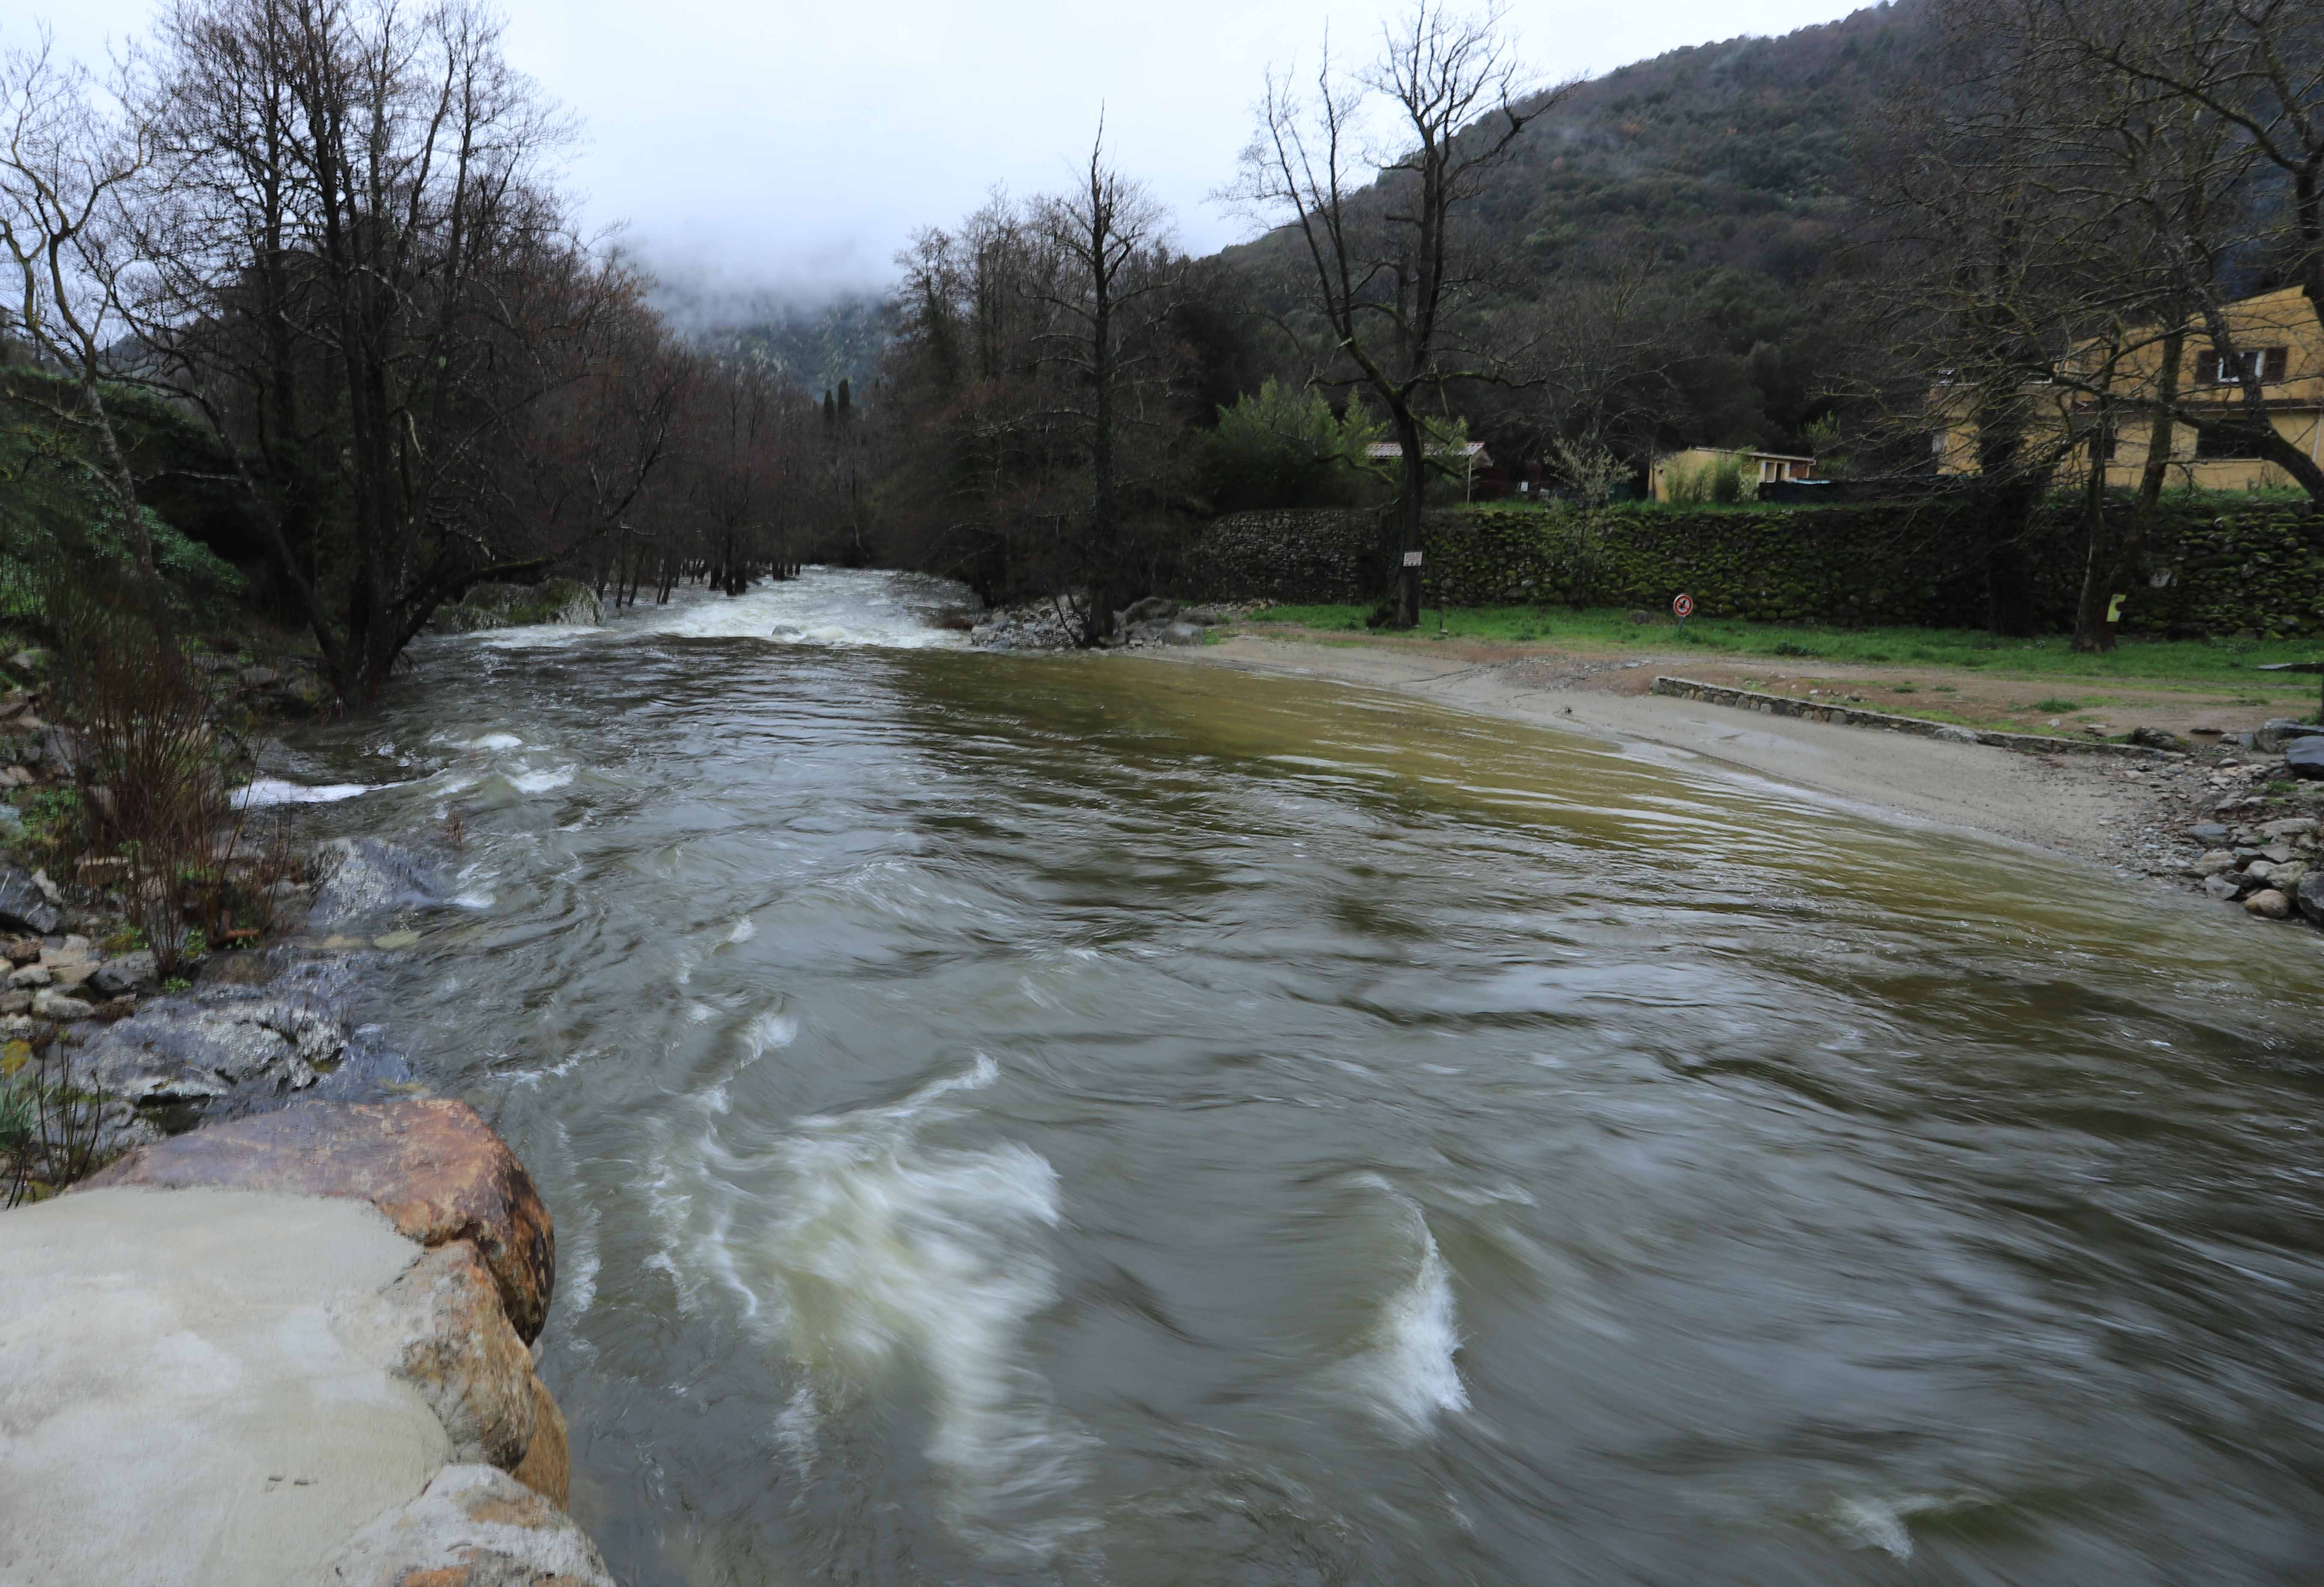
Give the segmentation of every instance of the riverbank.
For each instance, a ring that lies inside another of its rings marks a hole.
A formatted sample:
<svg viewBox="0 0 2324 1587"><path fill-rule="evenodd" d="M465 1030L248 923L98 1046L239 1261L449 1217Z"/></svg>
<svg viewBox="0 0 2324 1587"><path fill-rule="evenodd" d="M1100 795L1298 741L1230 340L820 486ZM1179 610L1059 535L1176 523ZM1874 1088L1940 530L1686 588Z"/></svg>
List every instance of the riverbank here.
<svg viewBox="0 0 2324 1587"><path fill-rule="evenodd" d="M612 1587L602 1557L566 1510L571 1476L565 1420L534 1368L556 1272L553 1226L529 1175L498 1135L466 1103L430 1099L366 1104L309 1102L143 1146L62 1195L0 1216L0 1266L12 1278L0 1342L11 1407L0 1449L0 1580L198 1587L209 1582L317 1582L403 1587L414 1582L555 1582Z"/></svg>
<svg viewBox="0 0 2324 1587"><path fill-rule="evenodd" d="M596 1547L567 1513L571 1466L563 1414L536 1370L557 1268L552 1221L522 1162L467 1103L429 1096L400 1054L349 1013L383 960L421 940L412 924L446 905L439 855L363 835L316 845L290 811L366 792L327 780L264 732L312 709L312 678L242 658L198 654L204 808L221 823L208 844L210 892L183 906L91 841L85 806L112 813L68 691L47 688L43 652L12 654L0 723L0 1267L11 1282L0 1315L0 1380L13 1385L0 1440L0 1580L76 1584L270 1581L389 1584L512 1581L612 1584ZM176 932L164 963L147 935Z"/></svg>
<svg viewBox="0 0 2324 1587"><path fill-rule="evenodd" d="M2188 890L2202 890L2201 860L2233 833L2191 836L2190 829L2218 818L2220 804L2257 798L2266 805L2227 814L2252 824L2318 807L2298 795L2266 799L2274 758L2230 744L2136 765L2092 756L2031 754L1742 710L1650 693L1656 675L1702 669L1699 657L1506 656L1475 648L1356 643L1236 632L1204 647L1141 653L1151 660L1326 679L1409 696L1435 706L1594 736L1659 762L1766 780L1889 820L1951 830L2091 862Z"/></svg>

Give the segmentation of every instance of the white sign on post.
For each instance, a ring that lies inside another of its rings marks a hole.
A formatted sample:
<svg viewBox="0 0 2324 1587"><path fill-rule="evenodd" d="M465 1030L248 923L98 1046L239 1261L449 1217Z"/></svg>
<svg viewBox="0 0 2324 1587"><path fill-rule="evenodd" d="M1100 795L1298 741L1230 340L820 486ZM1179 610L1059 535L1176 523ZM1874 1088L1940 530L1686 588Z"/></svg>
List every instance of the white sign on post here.
<svg viewBox="0 0 2324 1587"><path fill-rule="evenodd" d="M1406 567L1418 567L1423 566L1423 553L1419 550L1407 550L1403 553L1403 566Z"/></svg>

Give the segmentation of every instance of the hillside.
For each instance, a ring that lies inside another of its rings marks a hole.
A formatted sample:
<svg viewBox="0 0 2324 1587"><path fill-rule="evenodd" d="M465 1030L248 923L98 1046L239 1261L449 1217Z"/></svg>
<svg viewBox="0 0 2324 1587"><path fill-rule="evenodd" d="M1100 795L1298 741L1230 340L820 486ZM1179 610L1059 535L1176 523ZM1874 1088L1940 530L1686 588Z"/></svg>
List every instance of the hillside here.
<svg viewBox="0 0 2324 1587"><path fill-rule="evenodd" d="M1510 300L1537 301L1547 315L1586 318L1590 289L1618 274L1646 277L1642 324L1625 328L1624 339L1641 339L1622 399L1634 443L1805 446L1804 427L1831 407L1827 392L1868 356L1846 322L1850 277L1864 266L1844 246L1857 206L1849 194L1857 161L1881 134L1880 106L1894 87L1926 69L1927 0L1896 0L1776 38L1741 38L1674 51L1587 81L1526 130L1508 163L1495 172L1472 213L1508 250L1498 264ZM1472 423L1498 449L1529 453L1554 418L1526 404L1476 392ZM1283 239L1276 235L1235 250L1271 295L1285 291Z"/></svg>
<svg viewBox="0 0 2324 1587"><path fill-rule="evenodd" d="M736 291L665 278L657 281L650 295L655 308L691 341L721 357L768 370L818 395L846 379L858 391L869 390L892 331L893 315L882 295L855 291L804 301L767 290Z"/></svg>
<svg viewBox="0 0 2324 1587"><path fill-rule="evenodd" d="M1795 291L1823 276L1849 212L1849 176L1888 88L1922 69L1927 7L1918 0L1900 0L1776 38L1741 38L1675 51L1590 80L1531 128L1479 208L1497 226L1517 236L1529 264L1543 273L1609 228L1650 227L1668 260L1696 270L1729 267Z"/></svg>
<svg viewBox="0 0 2324 1587"><path fill-rule="evenodd" d="M1895 0L1777 38L1741 38L1680 50L1591 78L1532 125L1473 211L1508 252L1499 267L1515 299L1576 324L1590 318L1571 299L1651 260L1643 327L1626 328L1634 367L1600 374L1623 412L1612 428L1641 451L1650 445L1712 444L1806 447L1805 427L1831 408L1830 391L1865 362L1864 341L1847 327L1850 170L1877 129L1885 93L1922 69L1928 0ZM655 303L696 343L726 356L773 366L818 392L845 376L866 392L896 325L892 310L870 294L803 304L770 291L742 292L665 281ZM1472 430L1509 458L1536 457L1561 414L1540 398L1469 392ZM1285 308L1297 291L1296 261L1276 235L1223 251L1263 307ZM1305 366L1282 346L1226 363L1241 371L1302 376Z"/></svg>

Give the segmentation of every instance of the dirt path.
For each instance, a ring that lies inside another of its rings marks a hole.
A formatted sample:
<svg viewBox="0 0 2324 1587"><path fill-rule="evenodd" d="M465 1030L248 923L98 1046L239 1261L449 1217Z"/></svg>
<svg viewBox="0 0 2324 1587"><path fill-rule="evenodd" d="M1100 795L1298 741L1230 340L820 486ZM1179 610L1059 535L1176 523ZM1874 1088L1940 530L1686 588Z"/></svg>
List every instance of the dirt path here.
<svg viewBox="0 0 2324 1587"><path fill-rule="evenodd" d="M2180 761L2130 767L2110 758L2028 755L1903 734L1778 717L1647 694L1655 672L1680 670L1680 662L1537 654L1511 659L1504 648L1349 646L1244 634L1199 648L1136 652L1169 662L1327 678L1411 695L1442 706L1598 736L1679 765L1708 759L1721 770L1824 795L1848 807L1891 819L1962 831L2078 857L2187 886L2199 845L2183 830L2221 798L2236 797L2270 774L2264 759L2209 750ZM1683 673L1703 681L1769 682L1771 670L1692 665Z"/></svg>

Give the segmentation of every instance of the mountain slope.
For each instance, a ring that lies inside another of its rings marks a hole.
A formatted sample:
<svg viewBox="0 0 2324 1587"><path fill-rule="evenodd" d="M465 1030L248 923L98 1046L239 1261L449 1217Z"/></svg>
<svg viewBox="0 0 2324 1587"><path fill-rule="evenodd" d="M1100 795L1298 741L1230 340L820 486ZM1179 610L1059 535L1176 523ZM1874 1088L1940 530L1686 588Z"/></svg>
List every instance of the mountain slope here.
<svg viewBox="0 0 2324 1587"><path fill-rule="evenodd" d="M1611 428L1632 447L1701 444L1807 447L1806 427L1832 408L1831 392L1877 353L1846 326L1850 281L1871 263L1844 246L1858 205L1849 191L1862 152L1886 135L1883 106L1897 88L1928 71L1932 6L1927 0L1896 0L1776 38L1741 38L1672 51L1586 81L1529 126L1471 211L1499 246L1499 309L1532 302L1547 320L1587 321L1591 288L1618 277L1647 282L1642 322L1608 334L1638 343ZM1462 394L1473 428L1502 455L1536 456L1547 432L1572 420L1533 400L1481 392ZM1303 261L1280 232L1229 253L1250 266L1271 308L1285 308L1303 289Z"/></svg>

